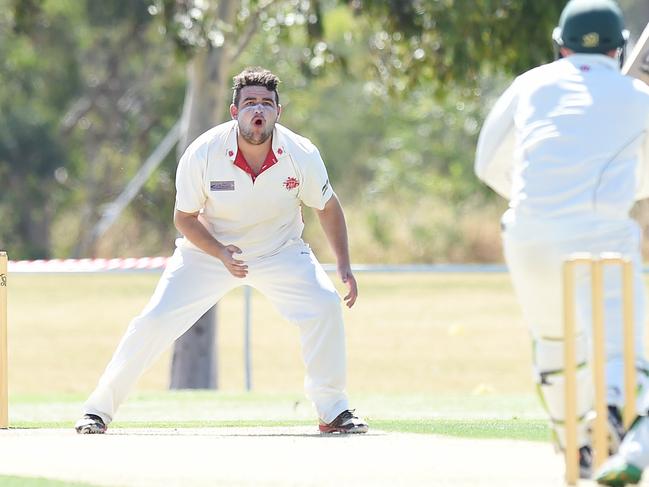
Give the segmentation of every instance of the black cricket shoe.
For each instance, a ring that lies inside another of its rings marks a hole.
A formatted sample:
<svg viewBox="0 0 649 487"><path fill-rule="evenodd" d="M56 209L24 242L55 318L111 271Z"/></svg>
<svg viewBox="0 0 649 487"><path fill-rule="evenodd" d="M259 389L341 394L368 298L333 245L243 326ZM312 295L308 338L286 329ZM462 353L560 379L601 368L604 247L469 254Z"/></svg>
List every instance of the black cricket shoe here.
<svg viewBox="0 0 649 487"><path fill-rule="evenodd" d="M368 424L361 418L354 415L354 410L346 410L341 413L330 423L324 423L321 421L319 425L319 430L321 434L353 434L366 433L368 430Z"/></svg>
<svg viewBox="0 0 649 487"><path fill-rule="evenodd" d="M579 478L584 479L591 479L592 475L593 454L590 445L586 445L579 448Z"/></svg>
<svg viewBox="0 0 649 487"><path fill-rule="evenodd" d="M102 418L96 415L92 414L85 414L82 418L77 421L75 425L75 429L78 434L103 434L108 429Z"/></svg>

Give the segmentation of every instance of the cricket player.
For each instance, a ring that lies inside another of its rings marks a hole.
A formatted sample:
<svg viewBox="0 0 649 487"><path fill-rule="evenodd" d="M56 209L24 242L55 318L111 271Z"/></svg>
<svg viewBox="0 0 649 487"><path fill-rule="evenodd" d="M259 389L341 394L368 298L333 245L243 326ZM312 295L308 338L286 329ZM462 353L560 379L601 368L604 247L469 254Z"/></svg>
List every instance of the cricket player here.
<svg viewBox="0 0 649 487"><path fill-rule="evenodd" d="M83 434L104 433L120 405L145 369L174 341L230 290L243 285L253 286L268 297L282 315L298 326L306 371L305 391L314 404L320 419L319 431L323 433L366 433L369 426L349 408L346 390L346 365L345 338L340 299L331 281L301 236L304 227L301 210L303 205L315 208L323 229L336 257L338 274L349 290L344 300L351 309L357 298L357 285L351 269L345 219L340 203L329 182L326 169L318 150L311 142L277 123L281 112L278 90L279 79L270 71L260 68L249 68L234 77L233 100L230 109L232 120L217 126L200 136L187 148L178 165L176 183L175 225L183 237L176 242L176 249L150 301L141 314L132 321L94 391L84 405L84 415L76 424L76 431Z"/></svg>
<svg viewBox="0 0 649 487"><path fill-rule="evenodd" d="M634 263L635 337L639 383L647 384L647 368L642 347L645 312L644 288L641 273L640 228L628 215L635 200L649 196L649 87L640 81L621 75L620 66L627 36L619 6L613 0L570 0L565 7L553 35L559 59L519 75L497 101L485 121L479 137L475 163L476 175L510 202L502 220L502 233L505 257L516 293L533 341L534 372L542 402L550 418L557 447L565 448L562 293L561 262L572 252L617 252L629 256ZM623 351L621 327L621 284L619 268L606 270L605 295L607 396L611 443L615 449L624 431L619 417L623 403ZM577 278L578 334L577 338L578 386L580 476L590 478L592 460L588 419L593 408L591 373L586 366L590 349L590 303L588 270L581 268Z"/></svg>

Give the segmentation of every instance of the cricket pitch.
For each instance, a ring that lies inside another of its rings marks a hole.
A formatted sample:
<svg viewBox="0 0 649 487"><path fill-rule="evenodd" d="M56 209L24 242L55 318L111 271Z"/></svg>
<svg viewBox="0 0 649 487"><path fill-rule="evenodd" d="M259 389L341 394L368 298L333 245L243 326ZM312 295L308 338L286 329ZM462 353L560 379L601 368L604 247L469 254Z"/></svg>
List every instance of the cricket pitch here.
<svg viewBox="0 0 649 487"><path fill-rule="evenodd" d="M0 474L84 482L96 485L133 487L156 486L342 486L512 486L563 486L563 460L547 442L453 438L444 436L386 432L373 430L364 435L320 436L314 426L279 427L110 429L106 435L78 435L71 429L12 429L0 431L3 453L0 457Z"/></svg>

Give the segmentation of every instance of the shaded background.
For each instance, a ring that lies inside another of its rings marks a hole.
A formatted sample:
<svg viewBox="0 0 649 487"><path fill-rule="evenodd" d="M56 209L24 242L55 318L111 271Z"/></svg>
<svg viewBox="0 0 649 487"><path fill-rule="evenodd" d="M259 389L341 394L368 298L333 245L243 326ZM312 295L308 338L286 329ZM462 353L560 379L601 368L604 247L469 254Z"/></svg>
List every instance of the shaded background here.
<svg viewBox="0 0 649 487"><path fill-rule="evenodd" d="M226 121L232 76L248 65L265 65L281 77L282 123L318 144L349 219L353 261L386 263L462 261L481 262L501 261L498 219L505 202L476 181L472 169L475 142L483 116L493 100L514 75L553 57L550 37L564 0L479 1L311 0L219 0L0 0L0 248L7 249L13 259L64 257L169 255L176 232L171 222L177 153L192 135L186 124L178 145L166 155L127 208L101 236L96 232L98 222L175 123L191 110L192 84L209 99L214 120ZM649 19L649 4L642 0L621 1L634 39ZM324 262L333 260L317 225L307 225L306 237ZM635 211L646 229L644 212L641 206Z"/></svg>

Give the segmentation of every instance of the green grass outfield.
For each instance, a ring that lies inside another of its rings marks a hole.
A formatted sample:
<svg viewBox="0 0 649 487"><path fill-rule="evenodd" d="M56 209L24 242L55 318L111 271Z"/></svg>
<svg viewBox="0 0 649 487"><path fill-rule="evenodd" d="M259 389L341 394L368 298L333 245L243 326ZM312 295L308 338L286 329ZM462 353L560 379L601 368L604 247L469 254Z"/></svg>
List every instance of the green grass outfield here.
<svg viewBox="0 0 649 487"><path fill-rule="evenodd" d="M444 435L471 438L492 438L549 441L549 429L534 396L516 395L433 396L423 395L362 395L351 399L355 408L368 419L372 428L386 431ZM110 428L172 428L282 426L315 425L315 414L311 406L300 394L223 393L211 391L171 391L160 393L140 393L127 400ZM76 395L60 396L15 397L11 403L10 418L12 428L72 428L81 408L82 398Z"/></svg>

